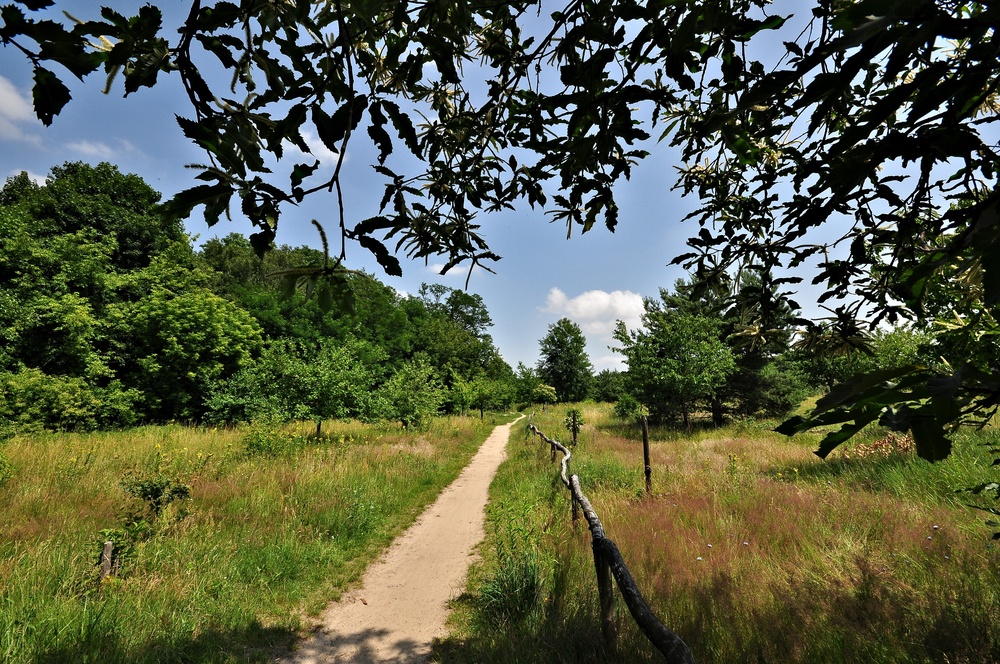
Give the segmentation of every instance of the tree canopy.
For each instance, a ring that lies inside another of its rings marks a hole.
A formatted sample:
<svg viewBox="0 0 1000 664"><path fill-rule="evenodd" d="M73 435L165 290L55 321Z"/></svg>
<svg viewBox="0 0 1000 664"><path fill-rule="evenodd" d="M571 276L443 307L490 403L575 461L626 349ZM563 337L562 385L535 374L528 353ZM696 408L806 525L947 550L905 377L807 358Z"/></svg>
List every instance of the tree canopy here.
<svg viewBox="0 0 1000 664"><path fill-rule="evenodd" d="M84 76L103 68L110 87L119 73L127 95L167 74L181 77L191 108L180 129L207 154L198 185L175 196L164 208L181 216L202 205L209 225L237 206L258 229L252 239L258 249L268 246L285 208L331 191L342 205L341 161L331 174L310 160L285 162L288 144L308 154L302 131L314 130L328 149L342 155L352 140L371 140L378 153L372 167L386 183L380 214L365 220L339 219L339 259L315 269L317 277L333 280L350 240L373 252L389 275L400 272L395 252L417 257L445 254L448 268L496 260L478 221L480 213L526 203L542 206L571 230L618 224L615 189L657 138L681 151L677 187L699 199L689 252L676 258L706 279L738 268L777 275L773 285L787 288L801 279L780 274L783 268L811 267L832 320L817 337L833 345L861 337L865 325L930 316L928 301L937 283L964 282L947 335L954 347L994 336L1000 295L1000 191L996 188L1000 4L943 0L817 0L773 7L764 0L648 2L641 0L567 0L563 2L291 1L194 2L180 26L164 26L159 8L147 4L132 18L104 8L99 19L59 22L35 13L55 4L50 0L20 0L3 8L0 40L24 52L34 67L34 110L48 124L71 98L59 76ZM984 353L948 370L915 364L847 387L789 430L845 423L844 433L870 420L913 431L920 455L936 459L947 453L946 429L956 422L983 420L1000 405L997 355Z"/></svg>
<svg viewBox="0 0 1000 664"><path fill-rule="evenodd" d="M543 383L554 388L558 400L562 402L582 401L588 397L592 380L592 366L585 350L586 340L580 327L568 318L563 318L548 327L547 334L540 341L540 356L537 367L537 375Z"/></svg>

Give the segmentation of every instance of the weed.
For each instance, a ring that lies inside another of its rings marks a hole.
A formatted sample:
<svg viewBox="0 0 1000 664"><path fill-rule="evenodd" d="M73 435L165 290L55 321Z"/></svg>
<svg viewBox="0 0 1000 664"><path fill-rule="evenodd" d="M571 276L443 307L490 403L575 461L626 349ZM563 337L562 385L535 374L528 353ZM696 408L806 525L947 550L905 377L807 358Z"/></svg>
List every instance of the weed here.
<svg viewBox="0 0 1000 664"><path fill-rule="evenodd" d="M13 475L14 471L14 466L8 459L1 449L0 452L0 488L9 481Z"/></svg>
<svg viewBox="0 0 1000 664"><path fill-rule="evenodd" d="M489 576L479 588L479 602L485 618L496 625L519 622L539 605L544 594L545 580L548 574L549 561L545 560L535 544L537 536L523 510L502 504L493 520L497 528L496 545L496 563Z"/></svg>

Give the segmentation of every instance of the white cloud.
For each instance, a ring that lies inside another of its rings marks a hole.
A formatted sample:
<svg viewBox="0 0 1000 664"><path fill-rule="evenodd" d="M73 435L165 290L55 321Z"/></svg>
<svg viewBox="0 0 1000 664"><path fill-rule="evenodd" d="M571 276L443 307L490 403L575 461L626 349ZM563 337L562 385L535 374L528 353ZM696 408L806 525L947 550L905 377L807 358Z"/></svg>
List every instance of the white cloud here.
<svg viewBox="0 0 1000 664"><path fill-rule="evenodd" d="M308 147L312 157L320 161L321 165L326 166L335 167L339 160L339 154L331 150L321 141L316 133L310 130L305 130L301 132L304 141ZM297 155L299 160L307 160L307 155L301 151L298 147L290 143L285 143L286 149L293 155Z"/></svg>
<svg viewBox="0 0 1000 664"><path fill-rule="evenodd" d="M126 140L122 139L118 139L118 147L113 147L104 142L83 140L71 142L66 145L66 148L72 151L88 157L106 160L112 160L124 154L135 152L135 148L133 144Z"/></svg>
<svg viewBox="0 0 1000 664"><path fill-rule="evenodd" d="M39 124L35 117L29 98L21 93L8 78L0 76L0 139L13 140L21 140L36 143L40 142L40 137L35 134L27 133L21 125L35 126Z"/></svg>
<svg viewBox="0 0 1000 664"><path fill-rule="evenodd" d="M34 115L31 104L27 97L23 96L11 82L6 78L0 75L0 116L13 121L30 121L34 120Z"/></svg>
<svg viewBox="0 0 1000 664"><path fill-rule="evenodd" d="M539 309L544 312L568 318L579 325L587 339L590 358L595 371L606 369L623 369L623 359L620 355L609 352L608 347L613 344L612 334L618 320L623 320L631 330L639 326L644 309L642 295L628 291L613 291L591 290L571 298L558 288L552 288L548 293L545 306Z"/></svg>
<svg viewBox="0 0 1000 664"><path fill-rule="evenodd" d="M568 317L579 325L585 333L609 338L617 320L622 320L630 327L638 326L643 310L642 296L636 293L620 290L609 292L598 290L587 291L571 299L559 288L551 288L542 311Z"/></svg>

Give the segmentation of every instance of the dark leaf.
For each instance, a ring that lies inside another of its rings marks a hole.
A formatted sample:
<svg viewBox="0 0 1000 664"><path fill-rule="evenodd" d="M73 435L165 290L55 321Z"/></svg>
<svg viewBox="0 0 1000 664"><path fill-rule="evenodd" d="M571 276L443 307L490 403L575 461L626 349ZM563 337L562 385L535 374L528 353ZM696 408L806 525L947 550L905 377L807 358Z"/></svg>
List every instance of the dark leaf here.
<svg viewBox="0 0 1000 664"><path fill-rule="evenodd" d="M380 103L374 103L370 109L370 114L372 119L372 123L368 128L368 133L373 142L379 150L378 161L380 165L384 164L386 159L393 151L390 135L385 131L384 126L387 122L385 117L382 112Z"/></svg>
<svg viewBox="0 0 1000 664"><path fill-rule="evenodd" d="M34 84L32 92L35 113L39 120L46 126L50 126L53 119L71 99L70 91L55 74L48 70L37 66L34 71Z"/></svg>
<svg viewBox="0 0 1000 664"><path fill-rule="evenodd" d="M400 264L397 258L378 240L368 235L359 235L356 240L374 255L379 263L388 275L393 276L402 276L402 272Z"/></svg>

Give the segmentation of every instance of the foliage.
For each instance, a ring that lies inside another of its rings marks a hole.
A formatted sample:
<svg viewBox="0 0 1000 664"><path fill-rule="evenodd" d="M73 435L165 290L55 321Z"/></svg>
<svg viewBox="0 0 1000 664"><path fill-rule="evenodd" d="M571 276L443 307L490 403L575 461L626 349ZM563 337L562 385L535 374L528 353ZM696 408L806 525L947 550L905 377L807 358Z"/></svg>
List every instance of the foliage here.
<svg viewBox="0 0 1000 664"><path fill-rule="evenodd" d="M404 428L421 427L427 424L429 418L437 414L445 398L444 389L437 377L434 369L425 358L419 357L403 365L376 393L376 399L381 402L382 414L386 419L392 419L400 422Z"/></svg>
<svg viewBox="0 0 1000 664"><path fill-rule="evenodd" d="M445 288L424 286L421 297L404 297L365 274L348 276L357 299L353 315L324 313L314 297L295 290L282 300L280 272L323 263L323 253L305 248L276 247L261 260L247 239L236 235L210 240L196 253L176 221L166 221L154 208L159 196L136 176L120 174L113 166L70 163L54 169L42 187L23 174L10 178L0 192L0 305L0 417L5 431L28 431L40 428L72 430L130 426L144 421L208 418L216 422L248 421L254 418L323 420L353 417L376 419L384 409L372 396L378 387L419 353L442 375L468 383L482 379L496 383L478 401L485 408L504 408L512 374L485 330L492 322L480 296Z"/></svg>
<svg viewBox="0 0 1000 664"><path fill-rule="evenodd" d="M646 154L653 127L682 157L677 187L701 202L689 217L702 227L689 240L691 251L674 259L708 278L731 269L775 275L780 268L809 268L831 313L830 342L847 344L882 321L922 320L940 311L934 289L962 283L964 295L944 335L954 347L989 348L995 337L1000 290L997 171L1000 158L995 145L1000 67L994 54L1000 7L987 3L869 1L800 3L778 15L763 0L587 3L571 1L551 12L539 2L471 3L269 4L262 19L256 2L224 3L216 11L195 2L181 26L165 26L159 8L149 5L130 18L108 9L101 18L72 25L35 16L52 2L46 0L5 7L0 40L23 51L33 66L35 114L48 125L71 98L55 67L81 79L103 67L109 86L122 71L125 95L158 83L161 72L180 77L194 117L178 117L181 131L207 154L197 185L177 195L165 208L179 215L203 205L210 226L237 200L257 231L251 239L258 250L269 246L283 209L326 191L341 196L342 159L331 174L314 160L286 159L287 143L308 154L303 132L310 130L339 155L364 131L378 152L372 164L386 186L378 215L364 220L338 219L340 235L372 252L389 275L401 268L385 242L415 258L443 253L450 267L494 260L475 215L513 207L519 201L548 206L553 218L586 231L601 221L612 231L619 220L614 188ZM1000 401L995 352L968 353L950 368L915 365L893 379L877 373L793 428L844 424L823 449L843 442L860 416L913 432L920 454L936 459L948 453L947 434L957 422L982 422ZM761 303L803 277L778 275L757 297ZM347 251L343 248L334 265L313 268L314 277L333 280ZM228 92L200 72L219 69L232 74Z"/></svg>
<svg viewBox="0 0 1000 664"><path fill-rule="evenodd" d="M531 394L531 403L536 403L545 405L554 404L558 401L557 393L554 387L541 383L536 385Z"/></svg>
<svg viewBox="0 0 1000 664"><path fill-rule="evenodd" d="M191 487L175 478L162 474L147 476L133 473L125 476L120 483L122 490L127 494L143 502L145 507L152 516L158 516L167 505L179 500L188 500L191 496Z"/></svg>
<svg viewBox="0 0 1000 664"><path fill-rule="evenodd" d="M592 380L592 367L585 350L586 340L579 326L567 318L563 318L548 327L547 333L540 341L540 357L536 369L538 377L542 382L555 388L558 402L572 402L581 401L587 398Z"/></svg>
<svg viewBox="0 0 1000 664"><path fill-rule="evenodd" d="M500 411L508 409L514 401L514 394L512 386L508 381L493 380L485 377L480 377L471 382L469 386L470 396L469 405L479 410L481 419L483 418L486 410L496 410Z"/></svg>
<svg viewBox="0 0 1000 664"><path fill-rule="evenodd" d="M575 446L577 442L578 436L585 422L581 409L574 408L567 411L567 416L564 421L564 425L567 431L571 432L572 440L572 444Z"/></svg>
<svg viewBox="0 0 1000 664"><path fill-rule="evenodd" d="M643 406L636 398L629 394L623 394L614 405L614 415L620 419L628 421L632 421L638 418L643 413Z"/></svg>
<svg viewBox="0 0 1000 664"><path fill-rule="evenodd" d="M196 289L179 295L165 290L157 290L137 304L133 311L132 332L137 337L133 349L136 371L132 380L147 396L147 412L156 419L176 417L188 419L202 415L204 398L212 382L234 373L247 364L260 345L259 329L247 313L205 289Z"/></svg>
<svg viewBox="0 0 1000 664"><path fill-rule="evenodd" d="M597 373L594 378L591 390L591 395L594 400L598 402L614 403L618 401L625 392L625 377L623 373L617 370L605 369Z"/></svg>
<svg viewBox="0 0 1000 664"><path fill-rule="evenodd" d="M736 368L735 360L728 346L720 340L719 323L716 319L667 308L652 299L646 299L641 329L630 332L620 320L613 336L621 345L617 350L625 356L628 367L627 380L631 394L650 409L650 414L661 419L676 413L681 415L685 428L691 431L690 415L697 403L711 400Z"/></svg>

